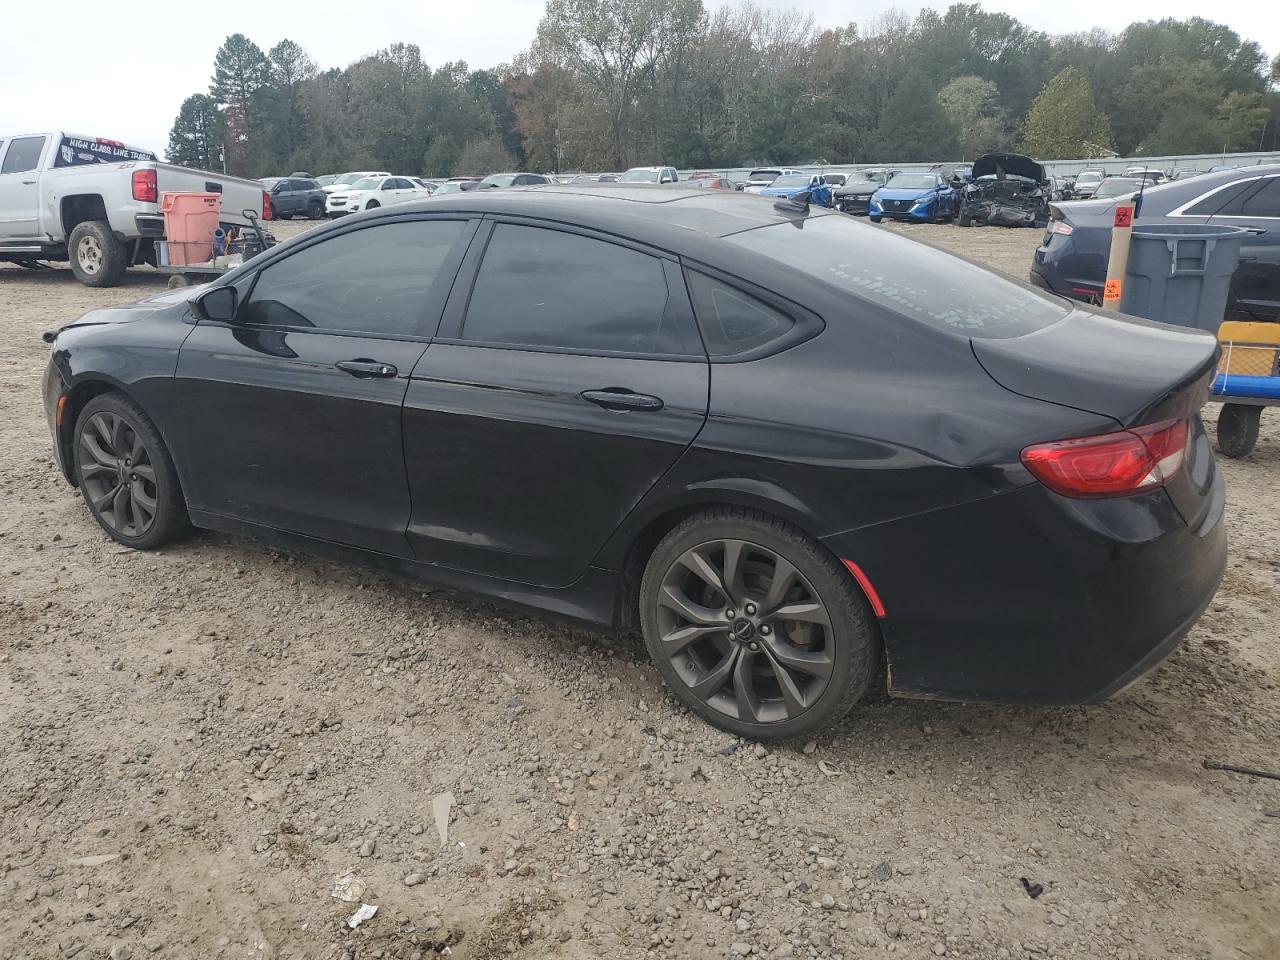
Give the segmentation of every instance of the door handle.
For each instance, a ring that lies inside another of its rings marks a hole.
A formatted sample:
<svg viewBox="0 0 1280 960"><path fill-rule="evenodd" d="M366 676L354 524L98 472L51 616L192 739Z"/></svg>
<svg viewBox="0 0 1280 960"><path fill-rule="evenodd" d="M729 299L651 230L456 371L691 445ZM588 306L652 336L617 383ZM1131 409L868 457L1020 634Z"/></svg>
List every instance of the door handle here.
<svg viewBox="0 0 1280 960"><path fill-rule="evenodd" d="M33 185L38 182L35 178L30 180L24 180L21 182L25 185Z"/></svg>
<svg viewBox="0 0 1280 960"><path fill-rule="evenodd" d="M655 411L663 409L663 401L657 397L637 393L625 388L612 387L601 389L584 391L579 395L584 399L606 409L617 411Z"/></svg>
<svg viewBox="0 0 1280 960"><path fill-rule="evenodd" d="M399 370L393 365L362 358L353 360L335 362L336 368L359 378L391 378L396 376Z"/></svg>

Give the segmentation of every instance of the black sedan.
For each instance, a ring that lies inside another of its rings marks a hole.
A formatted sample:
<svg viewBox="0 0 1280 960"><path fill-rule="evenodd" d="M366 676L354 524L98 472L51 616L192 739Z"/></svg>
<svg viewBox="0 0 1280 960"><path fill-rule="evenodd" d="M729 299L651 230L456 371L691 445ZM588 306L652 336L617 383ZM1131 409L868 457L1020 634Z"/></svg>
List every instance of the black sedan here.
<svg viewBox="0 0 1280 960"><path fill-rule="evenodd" d="M1280 321L1280 164L1233 169L1145 187L1134 225L1207 224L1242 227L1250 231L1243 244L1241 260L1232 279L1227 312L1228 319ZM1100 302L1105 279L1116 199L1096 199L1051 205L1051 219L1031 265L1031 282L1056 293L1087 302ZM1127 197L1143 185L1136 178L1121 189Z"/></svg>
<svg viewBox="0 0 1280 960"><path fill-rule="evenodd" d="M106 534L131 548L157 548L193 526L252 536L286 548L335 550L450 585L619 632L638 629L674 695L699 715L731 732L764 740L800 736L831 724L878 682L900 696L1064 704L1103 700L1173 650L1212 597L1225 566L1224 493L1199 415L1217 355L1213 337L1083 310L939 250L813 207L730 192L615 186L550 186L459 194L353 216L269 250L207 287L92 313L56 333L43 389L58 463Z"/></svg>

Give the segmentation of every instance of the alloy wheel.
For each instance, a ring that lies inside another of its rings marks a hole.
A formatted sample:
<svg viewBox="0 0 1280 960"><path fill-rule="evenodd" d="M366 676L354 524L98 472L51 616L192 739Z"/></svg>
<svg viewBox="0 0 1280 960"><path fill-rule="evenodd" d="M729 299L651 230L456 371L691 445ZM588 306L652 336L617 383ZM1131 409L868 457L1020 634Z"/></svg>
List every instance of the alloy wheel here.
<svg viewBox="0 0 1280 960"><path fill-rule="evenodd" d="M85 274L92 276L97 274L103 268L104 254L102 246L94 236L83 236L77 246L77 258L79 265Z"/></svg>
<svg viewBox="0 0 1280 960"><path fill-rule="evenodd" d="M767 723L793 719L817 703L826 690L834 668L834 643L831 614L813 586L789 561L771 549L744 540L720 539L699 544L682 553L664 575L657 597L657 622L662 652L693 695L717 711L744 722Z"/></svg>
<svg viewBox="0 0 1280 960"><path fill-rule="evenodd" d="M123 416L103 410L93 415L84 426L79 439L81 454L79 461L81 483L85 495L105 524L121 535L134 538L143 536L156 521L158 494L155 468L150 454L138 433Z"/></svg>

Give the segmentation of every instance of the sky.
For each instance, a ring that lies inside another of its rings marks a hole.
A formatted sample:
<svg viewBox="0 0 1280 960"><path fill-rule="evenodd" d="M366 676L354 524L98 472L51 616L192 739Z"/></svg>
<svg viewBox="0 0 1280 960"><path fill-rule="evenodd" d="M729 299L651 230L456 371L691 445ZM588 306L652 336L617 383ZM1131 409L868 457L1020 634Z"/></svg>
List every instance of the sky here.
<svg viewBox="0 0 1280 960"><path fill-rule="evenodd" d="M395 42L417 43L428 65L464 59L473 69L501 64L530 44L544 9L544 0L487 0L479 16L466 4L412 0L309 0L305 3L195 4L172 0L134 8L93 0L64 0L57 4L5 2L0 40L0 136L55 130L116 139L163 154L172 122L182 101L192 93L207 91L215 52L227 34L243 32L265 50L286 36L302 45L322 68L342 66ZM1263 14L1275 0L1217 0L1208 13L1202 0L1165 0L1146 8L1107 0L1064 0L1050 4L985 0L983 9L1010 13L1032 27L1052 33L1086 31L1096 26L1118 32L1134 19L1135 8L1152 18L1207 16L1260 43L1270 59L1280 53L1280 16ZM925 3L900 0L758 0L761 6L793 7L814 12L818 27L870 22L893 8L913 17L925 5L942 11L950 0Z"/></svg>

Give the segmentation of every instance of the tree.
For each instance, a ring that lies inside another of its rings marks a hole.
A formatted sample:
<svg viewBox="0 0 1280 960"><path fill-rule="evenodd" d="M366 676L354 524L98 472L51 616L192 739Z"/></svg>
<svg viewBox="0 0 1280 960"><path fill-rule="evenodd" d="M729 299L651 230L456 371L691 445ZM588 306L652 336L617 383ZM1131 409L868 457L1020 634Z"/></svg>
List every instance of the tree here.
<svg viewBox="0 0 1280 960"><path fill-rule="evenodd" d="M1269 118L1270 110L1262 93L1233 91L1227 95L1219 106L1216 117L1224 148L1229 151L1250 150L1258 147L1258 134Z"/></svg>
<svg viewBox="0 0 1280 960"><path fill-rule="evenodd" d="M492 137L470 142L460 152L454 166L456 170L461 171L463 175L484 176L492 173L512 171L517 166L514 157L508 152L500 139Z"/></svg>
<svg viewBox="0 0 1280 960"><path fill-rule="evenodd" d="M1068 67L1050 81L1032 103L1024 129L1024 150L1041 159L1069 159L1100 156L1112 151L1110 120L1100 112L1095 102L1087 78L1074 67Z"/></svg>
<svg viewBox="0 0 1280 960"><path fill-rule="evenodd" d="M956 156L958 148L954 129L936 100L936 93L922 70L916 69L905 76L887 103L876 137L876 148L880 159L898 162L911 162L952 158Z"/></svg>
<svg viewBox="0 0 1280 960"><path fill-rule="evenodd" d="M263 95L271 80L269 61L259 47L241 33L235 33L226 39L215 55L214 70L209 95L223 108L225 153L230 172L241 175L258 173L263 161L263 144L258 140L262 129Z"/></svg>
<svg viewBox="0 0 1280 960"><path fill-rule="evenodd" d="M186 99L181 106L170 133L167 154L168 162L200 169L211 170L220 165L221 118L215 101L205 94L194 94Z"/></svg>
<svg viewBox="0 0 1280 960"><path fill-rule="evenodd" d="M950 81L937 95L938 104L956 132L962 159L970 160L997 147L1001 139L1000 123L995 115L998 90L993 82L974 76L962 76Z"/></svg>
<svg viewBox="0 0 1280 960"><path fill-rule="evenodd" d="M284 39L271 48L267 55L270 66L270 86L267 110L274 157L277 162L288 162L292 160L305 135L305 122L300 109L299 97L304 83L316 75L316 66L303 48L292 40Z"/></svg>

